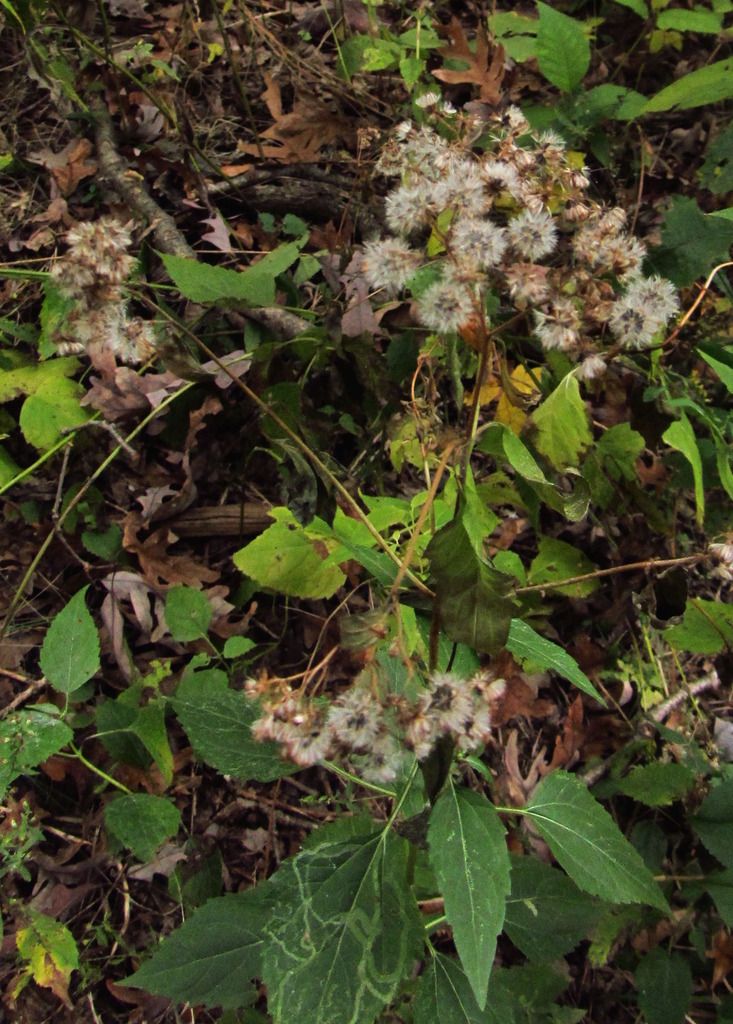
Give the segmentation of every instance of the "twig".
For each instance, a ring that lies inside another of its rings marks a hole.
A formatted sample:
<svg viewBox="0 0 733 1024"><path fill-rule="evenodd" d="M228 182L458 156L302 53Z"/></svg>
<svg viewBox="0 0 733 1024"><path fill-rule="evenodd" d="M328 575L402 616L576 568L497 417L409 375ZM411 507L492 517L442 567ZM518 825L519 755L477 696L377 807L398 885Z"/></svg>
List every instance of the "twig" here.
<svg viewBox="0 0 733 1024"><path fill-rule="evenodd" d="M733 261L727 261L715 266L708 276L699 293L695 300L680 320L669 336L665 339L663 347L667 347L679 334L682 329L689 321L696 310L702 302L710 287L715 277L722 269L733 266Z"/></svg>
<svg viewBox="0 0 733 1024"><path fill-rule="evenodd" d="M110 422L102 420L89 420L79 424L68 428L64 428L61 432L62 436L73 434L81 430L88 428L97 428L102 429L111 434L117 444L134 460L138 460L138 453L122 437L116 427Z"/></svg>
<svg viewBox="0 0 733 1024"><path fill-rule="evenodd" d="M651 717L655 722L663 723L669 714L689 698L711 690L716 690L722 685L717 672L714 668L707 676L686 688L681 690L652 710Z"/></svg>
<svg viewBox="0 0 733 1024"><path fill-rule="evenodd" d="M13 698L10 702L0 709L0 719L4 718L41 690L47 685L47 681L44 676L39 679L32 680L24 690ZM3 674L13 678L21 678L5 670L0 670Z"/></svg>
<svg viewBox="0 0 733 1024"><path fill-rule="evenodd" d="M354 185L347 177L330 172L309 164L290 164L283 166L277 166L266 168L257 168L243 167L241 173L228 176L221 181L211 184L208 189L210 195L219 195L259 185L270 184L284 177L300 180L313 181L346 191Z"/></svg>
<svg viewBox="0 0 733 1024"><path fill-rule="evenodd" d="M172 255L195 260L197 256L180 231L172 217L158 205L156 201L147 191L141 177L131 170L117 149L112 121L107 110L98 99L93 105L96 122L96 140L98 161L103 178L118 192L130 209L153 227L153 236L159 251ZM308 321L278 307L264 307L256 309L241 310L245 316L270 330L275 330L279 338L289 339L304 331L309 325Z"/></svg>
<svg viewBox="0 0 733 1024"><path fill-rule="evenodd" d="M551 581L517 588L514 594L518 595L550 589L554 589L602 577L640 570L647 571L662 569L673 566L690 565L706 560L710 556L706 553L668 559L653 559L606 568L564 579Z"/></svg>
<svg viewBox="0 0 733 1024"><path fill-rule="evenodd" d="M28 683L28 677L21 674L0 666L0 674L17 682L24 683Z"/></svg>
<svg viewBox="0 0 733 1024"><path fill-rule="evenodd" d="M117 148L112 121L108 112L101 100L97 99L92 104L96 126L95 137L99 166L103 179L118 192L128 206L153 226L153 235L159 248L166 253L192 259L196 258L195 252L188 244L170 215L162 209L146 190L141 177L131 170L125 159L121 156Z"/></svg>

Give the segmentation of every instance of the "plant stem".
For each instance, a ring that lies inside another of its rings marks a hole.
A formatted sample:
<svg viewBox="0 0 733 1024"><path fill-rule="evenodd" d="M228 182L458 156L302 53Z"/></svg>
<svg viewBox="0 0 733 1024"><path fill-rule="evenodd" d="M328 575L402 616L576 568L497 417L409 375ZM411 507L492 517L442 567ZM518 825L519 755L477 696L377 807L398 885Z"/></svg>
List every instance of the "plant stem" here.
<svg viewBox="0 0 733 1024"><path fill-rule="evenodd" d="M75 745L70 744L71 754L61 756L77 758L83 765L110 785L129 795L132 791L122 783L118 781L87 759Z"/></svg>
<svg viewBox="0 0 733 1024"><path fill-rule="evenodd" d="M349 772L333 762L329 761L323 761L322 764L330 771L344 779L380 795L389 797L394 799L396 795L395 791L384 788L366 781Z"/></svg>
<svg viewBox="0 0 733 1024"><path fill-rule="evenodd" d="M606 568L564 579L551 581L517 588L514 593L518 595L557 588L602 577L640 570L646 571L667 568L672 566L691 565L706 560L709 556L705 553L698 554L669 559L653 559Z"/></svg>

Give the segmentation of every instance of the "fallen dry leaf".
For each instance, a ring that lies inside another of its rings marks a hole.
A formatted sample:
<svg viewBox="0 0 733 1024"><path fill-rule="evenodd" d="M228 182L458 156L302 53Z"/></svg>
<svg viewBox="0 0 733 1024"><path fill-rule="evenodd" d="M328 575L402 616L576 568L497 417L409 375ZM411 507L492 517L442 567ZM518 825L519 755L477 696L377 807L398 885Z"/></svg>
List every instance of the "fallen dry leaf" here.
<svg viewBox="0 0 733 1024"><path fill-rule="evenodd" d="M197 562L190 554L173 554L168 550L178 539L174 532L165 526L154 531L144 540L139 536L145 529L142 515L136 512L130 512L125 517L123 524L123 547L129 552L137 555L144 579L154 588L183 584L199 589L206 583L214 583L218 578L218 573Z"/></svg>
<svg viewBox="0 0 733 1024"><path fill-rule="evenodd" d="M162 374L141 374L126 366L114 367L113 372L91 377L91 387L81 401L82 405L91 407L101 412L106 420L112 422L133 418L140 413L148 413L151 408L157 408L166 397L180 388L184 382L174 374L168 371Z"/></svg>
<svg viewBox="0 0 733 1024"><path fill-rule="evenodd" d="M712 982L713 989L723 981L733 969L733 937L727 930L722 929L714 935L712 950L706 952L706 956L714 961L714 966Z"/></svg>
<svg viewBox="0 0 733 1024"><path fill-rule="evenodd" d="M563 723L563 732L556 737L554 750L550 764L546 770L548 772L558 768L566 768L572 766L575 762L585 736L585 730L583 724L583 703L579 693L568 709L568 713Z"/></svg>
<svg viewBox="0 0 733 1024"><path fill-rule="evenodd" d="M532 718L545 718L555 710L555 706L551 701L543 699L537 697L534 689L522 678L521 674L517 673L511 676L504 676L506 684L504 692L494 702L492 717L493 723L498 726L503 725L515 718L521 716Z"/></svg>
<svg viewBox="0 0 733 1024"><path fill-rule="evenodd" d="M295 99L291 113L283 112L280 85L270 74L264 73L266 88L262 96L274 121L273 125L261 133L260 139L271 140L272 144L264 144L238 143L237 150L248 155L286 163L315 161L323 147L341 140L348 140L353 133L353 124L334 110L310 97Z"/></svg>
<svg viewBox="0 0 733 1024"><path fill-rule="evenodd" d="M218 251L226 253L231 253L233 249L231 242L229 229L222 216L218 212L213 214L202 222L208 229L201 237L201 241L207 243L212 247Z"/></svg>
<svg viewBox="0 0 733 1024"><path fill-rule="evenodd" d="M448 38L449 44L438 51L443 58L465 62L468 66L461 70L440 69L432 72L434 77L448 84L473 84L479 86L480 99L484 102L497 107L502 97L501 87L504 74L504 65L505 55L502 47L497 45L491 53L491 44L486 30L482 25L477 34L475 53L471 48L465 33L458 20L454 16L448 26L438 26L438 32Z"/></svg>
<svg viewBox="0 0 733 1024"><path fill-rule="evenodd" d="M379 324L376 318L369 299L369 287L361 272L363 256L361 252L353 257L339 279L344 289L347 307L342 317L341 324L343 333L348 337L354 337L364 334L372 336L379 332Z"/></svg>
<svg viewBox="0 0 733 1024"><path fill-rule="evenodd" d="M44 148L31 155L30 159L40 164L49 171L62 196L69 196L75 191L80 181L95 174L97 170L97 163L89 158L94 148L90 141L84 138L71 140L59 153L54 153L49 148Z"/></svg>
<svg viewBox="0 0 733 1024"><path fill-rule="evenodd" d="M138 865L128 871L128 878L138 881L152 881L155 875L170 876L180 862L186 860L187 856L181 847L171 843L165 843L153 859L147 863Z"/></svg>

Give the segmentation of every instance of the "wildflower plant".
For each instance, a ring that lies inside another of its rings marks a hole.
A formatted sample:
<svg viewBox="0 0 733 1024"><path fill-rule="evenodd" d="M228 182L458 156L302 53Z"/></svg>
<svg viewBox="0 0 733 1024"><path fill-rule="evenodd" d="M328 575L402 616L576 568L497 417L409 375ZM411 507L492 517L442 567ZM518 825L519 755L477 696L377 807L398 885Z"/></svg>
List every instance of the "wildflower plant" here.
<svg viewBox="0 0 733 1024"><path fill-rule="evenodd" d="M505 815L530 823L527 845L541 840L567 875L550 868L552 879L613 905L638 903L665 915L667 900L644 861L580 779L561 770L550 771L521 806L502 807L490 792L492 758L502 759L503 654L559 674L597 701L602 697L574 659L525 620L539 607L523 594L564 580L563 594L586 597L597 584L583 553L555 537L541 537L530 572L513 551L490 559L486 541L500 520L480 495L482 459L510 470L538 526L541 505L575 523L585 516L591 496L585 480L567 488L593 438L579 386L604 374L611 362L657 343L679 306L672 283L643 273L645 246L628 232L625 213L592 200L588 170L554 132L534 132L517 107L482 120L432 101L420 107L425 124L400 123L379 157L376 172L394 182L383 210L389 233L363 244L360 267L376 301L410 300L414 323L434 352L462 337L475 382L469 410L447 431L433 403L413 389L409 405L431 427L417 437L414 466L425 472L427 490L412 499L361 495L369 513L336 481L343 504L332 520L300 524L288 508L272 509L273 525L234 555L235 566L258 585L297 598L324 599L347 587L346 563L366 569L373 608L340 616L345 664L331 674L327 662L292 678L254 673L241 694L217 691L201 672L192 672L172 700L193 743L214 765L231 771L231 756L222 757L188 709L200 698L200 714L242 715L247 778L263 779L320 766L376 798L391 798L390 811L322 827L263 884L200 909L130 980L131 984L193 1003L239 1005L227 964L236 963L239 979L259 978L266 984L268 1011L277 1024L371 1024L402 999L415 1023L515 1019L507 972L494 964L498 936L504 927L522 949L511 919L512 862L507 849ZM523 414L529 401L505 363L510 349L558 382L530 417ZM482 386L497 378L528 429L521 437L504 422L481 422ZM211 972L191 971L225 918L237 957ZM418 879L428 879L423 894L439 916L426 919ZM457 957L449 956L439 929L447 924ZM633 459L639 438L623 436Z"/></svg>
<svg viewBox="0 0 733 1024"><path fill-rule="evenodd" d="M377 163L379 174L400 180L385 199L385 219L393 235L369 242L364 248L363 270L370 287L391 297L410 287L419 269L432 268L436 278L425 290L413 290L417 320L431 331L446 334L478 320L489 334L501 329L502 321L521 313L530 338L543 352L559 351L578 366L577 375L588 380L602 375L609 359L621 351L649 348L680 307L674 285L659 276L644 276L645 245L629 232L625 210L605 207L591 198L589 173L554 131L534 132L520 110L514 106L484 123L464 114L440 120L449 126L450 138L429 124L401 123ZM499 298L499 312L496 321L488 313L487 297Z"/></svg>
<svg viewBox="0 0 733 1024"><path fill-rule="evenodd" d="M128 253L132 243L131 227L112 216L104 216L93 222L81 222L67 232L68 250L53 263L51 278L61 296L70 301L71 306L63 320L56 328L53 339L59 354L86 354L96 363L107 353L119 362L136 365L151 357L156 347L153 323L128 314L125 286L133 271L136 260Z"/></svg>

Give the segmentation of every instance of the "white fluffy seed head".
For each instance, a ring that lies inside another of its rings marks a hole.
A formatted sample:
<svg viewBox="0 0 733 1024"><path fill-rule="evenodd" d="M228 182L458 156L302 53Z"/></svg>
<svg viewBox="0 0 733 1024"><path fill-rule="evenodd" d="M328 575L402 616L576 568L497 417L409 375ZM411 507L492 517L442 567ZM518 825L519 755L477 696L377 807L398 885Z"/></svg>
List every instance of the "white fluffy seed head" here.
<svg viewBox="0 0 733 1024"><path fill-rule="evenodd" d="M385 238L381 240L366 243L363 248L362 270L370 287L374 289L383 289L390 295L396 294L402 289L421 264L421 254L410 248L406 242L397 238Z"/></svg>
<svg viewBox="0 0 733 1024"><path fill-rule="evenodd" d="M416 185L409 184L400 186L389 194L385 201L385 218L390 229L398 235L406 236L426 225L431 216L430 193L424 184Z"/></svg>
<svg viewBox="0 0 733 1024"><path fill-rule="evenodd" d="M456 330L470 319L473 311L473 301L470 291L458 282L443 279L430 286L423 294L418 302L418 316L423 325L436 332L448 332Z"/></svg>
<svg viewBox="0 0 733 1024"><path fill-rule="evenodd" d="M607 368L605 360L599 354L593 354L586 357L580 364L576 372L579 379L584 380L593 380L602 377L605 373Z"/></svg>
<svg viewBox="0 0 733 1024"><path fill-rule="evenodd" d="M494 268L500 264L507 248L507 242L504 230L487 219L466 218L458 220L451 232L451 250L458 260L482 269Z"/></svg>
<svg viewBox="0 0 733 1024"><path fill-rule="evenodd" d="M543 210L537 211L525 210L510 220L507 226L507 234L510 242L515 251L528 260L534 261L552 253L557 243L557 230L551 215Z"/></svg>

